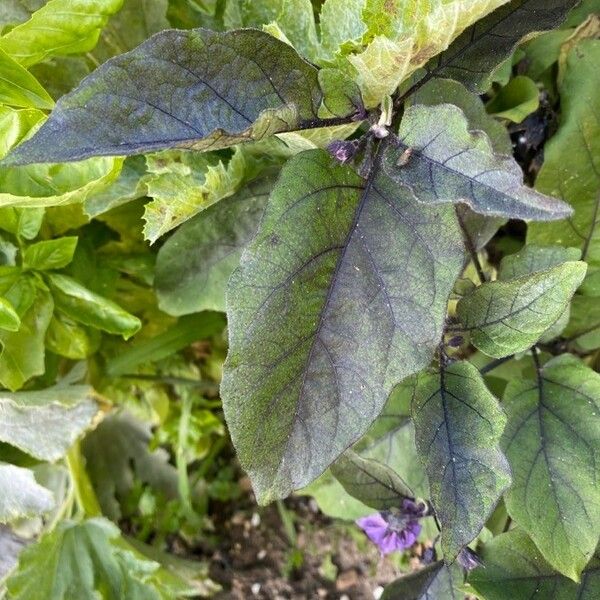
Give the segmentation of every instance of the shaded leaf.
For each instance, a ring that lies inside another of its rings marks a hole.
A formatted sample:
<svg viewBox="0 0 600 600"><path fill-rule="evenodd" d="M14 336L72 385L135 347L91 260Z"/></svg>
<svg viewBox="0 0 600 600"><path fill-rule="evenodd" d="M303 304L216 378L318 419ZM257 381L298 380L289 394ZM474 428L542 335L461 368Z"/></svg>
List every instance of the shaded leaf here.
<svg viewBox="0 0 600 600"><path fill-rule="evenodd" d="M127 155L174 147L211 150L301 127L314 126L321 95L317 79L317 69L301 59L291 47L262 32L247 30L218 33L200 29L191 31L166 31L158 34L135 49L101 66L74 91L60 100L49 119L34 137L13 152L5 164L27 164L37 162L78 160L96 155ZM237 74L234 87L228 77L231 70ZM56 136L60 136L62 144L55 145Z"/></svg>
<svg viewBox="0 0 600 600"><path fill-rule="evenodd" d="M54 530L46 534L36 543L24 549L20 554L17 570L6 580L10 598L16 600L69 600L74 597L83 600L93 600L99 597L108 600L160 600L162 596L152 583L153 576L159 568L158 563L143 558L129 549L123 548L114 541L120 534L118 527L105 519L97 518L78 523L71 521L60 522Z"/></svg>
<svg viewBox="0 0 600 600"><path fill-rule="evenodd" d="M517 379L510 380L503 399L509 419L502 443L513 471L513 485L505 497L507 509L512 518L530 535L548 562L567 576L576 580L596 549L600 536L600 494L598 490L600 447L600 428L597 423L600 409L600 376L574 357L566 355L551 360L539 371L537 380Z"/></svg>
<svg viewBox="0 0 600 600"><path fill-rule="evenodd" d="M118 520L122 515L120 502L125 501L133 489L136 478L148 484L155 490L162 493L166 499L177 498L177 473L175 468L168 463L168 453L162 449L151 451L149 447L151 436L150 426L135 419L126 412L108 417L91 433L83 441L81 447L86 460L87 470L95 489L98 500L105 515L114 520Z"/></svg>
<svg viewBox="0 0 600 600"><path fill-rule="evenodd" d="M56 274L46 274L46 279L50 287L57 308L76 321L110 333L122 335L125 340L135 334L142 327L139 319L126 311L114 302L91 291L72 278L64 275Z"/></svg>
<svg viewBox="0 0 600 600"><path fill-rule="evenodd" d="M487 215L532 220L555 220L567 217L572 212L565 203L543 195L525 186L521 169L512 157L494 154L488 137L480 131L469 131L469 125L461 110L453 105L425 106L416 105L408 108L401 123L398 146L389 149L384 159L384 170L400 187L403 194L414 200L425 203L463 203L476 212ZM402 157L405 152L411 153L406 162Z"/></svg>
<svg viewBox="0 0 600 600"><path fill-rule="evenodd" d="M77 236L71 236L51 240L41 241L26 247L23 252L23 265L24 269L45 270L62 269L68 265L72 260L78 240Z"/></svg>
<svg viewBox="0 0 600 600"><path fill-rule="evenodd" d="M499 271L498 278L502 280L508 280L528 275L537 272L546 270L560 265L565 262L578 261L581 256L581 252L576 248L567 248L560 246L539 246L535 244L528 244L517 253L504 257L501 262Z"/></svg>
<svg viewBox="0 0 600 600"><path fill-rule="evenodd" d="M415 387L412 409L416 432L416 441L421 460L427 471L431 489L431 501L442 527L441 541L445 559L451 562L463 547L471 542L480 532L511 480L508 464L498 445L507 419L496 399L488 390L478 370L468 362L458 362L442 368L440 373L419 375Z"/></svg>
<svg viewBox="0 0 600 600"><path fill-rule="evenodd" d="M45 342L47 349L61 356L75 360L80 360L86 358L93 353L96 345L93 340L84 327L76 323L64 315L57 311L53 316L50 322L45 338Z"/></svg>
<svg viewBox="0 0 600 600"><path fill-rule="evenodd" d="M414 498L414 493L398 475L387 465L371 459L366 459L348 449L332 466L331 472L349 494L367 506L380 510L385 510L393 507L400 508L404 498Z"/></svg>
<svg viewBox="0 0 600 600"><path fill-rule="evenodd" d="M394 384L429 364L440 337L449 293L463 263L462 241L453 209L415 204L398 196L396 186L377 165L366 183L349 168L337 164L323 151L302 152L288 161L272 194L256 237L243 253L240 267L233 273L228 289L230 348L221 389L227 421L244 468L249 472L260 502L284 496L309 483L365 432L369 424L381 410Z"/></svg>
<svg viewBox="0 0 600 600"><path fill-rule="evenodd" d="M552 29L561 23L570 9L577 5L580 0L515 0L498 8L488 16L471 26L444 52L428 62L417 86L434 77L440 77L458 80L472 90L481 93L487 91L501 65L512 53L520 41L531 36L535 33Z"/></svg>
<svg viewBox="0 0 600 600"><path fill-rule="evenodd" d="M525 76L516 76L509 81L492 99L487 105L488 112L500 118L504 118L516 123L521 123L528 116L539 108L539 97L540 91L534 81Z"/></svg>
<svg viewBox="0 0 600 600"><path fill-rule="evenodd" d="M37 516L52 509L54 505L54 500L50 491L37 483L31 470L0 462L0 523L9 523L18 519Z"/></svg>
<svg viewBox="0 0 600 600"><path fill-rule="evenodd" d="M438 561L419 570L396 580L386 586L380 600L458 600L464 598L464 594L459 591L462 584L462 573L457 566L448 567L443 561Z"/></svg>
<svg viewBox="0 0 600 600"><path fill-rule="evenodd" d="M274 180L269 177L247 185L232 197L219 202L180 227L159 250L156 266L155 284L160 308L169 314L177 316L205 310L225 311L225 290L230 275L238 265L242 251L255 234Z"/></svg>
<svg viewBox="0 0 600 600"><path fill-rule="evenodd" d="M1 37L0 40L0 103L12 106L28 108L51 109L55 103L38 81L24 68L1 49Z"/></svg>
<svg viewBox="0 0 600 600"><path fill-rule="evenodd" d="M559 319L568 306L573 295L585 276L586 266L584 262L566 262L555 267L506 281L499 281L485 283L460 300L457 307L457 313L463 326L461 329L470 333L472 343L479 349L490 356L498 358L526 350L538 341L545 331Z"/></svg>
<svg viewBox="0 0 600 600"><path fill-rule="evenodd" d="M98 412L98 406L93 398L91 388L84 385L58 386L39 391L10 393L0 391L0 439L41 460L53 461L63 457L73 443L91 424Z"/></svg>
<svg viewBox="0 0 600 600"><path fill-rule="evenodd" d="M499 536L484 546L482 557L485 567L477 569L469 575L469 583L488 600L529 600L533 599L572 600L595 600L600 593L600 559L594 559L583 574L579 585L555 572L542 556L531 540L519 528Z"/></svg>
<svg viewBox="0 0 600 600"><path fill-rule="evenodd" d="M95 45L101 30L110 16L121 8L123 0L51 0L32 14L30 19L12 29L0 38L0 48L24 66L29 66L56 54L61 55L85 52L91 50Z"/></svg>

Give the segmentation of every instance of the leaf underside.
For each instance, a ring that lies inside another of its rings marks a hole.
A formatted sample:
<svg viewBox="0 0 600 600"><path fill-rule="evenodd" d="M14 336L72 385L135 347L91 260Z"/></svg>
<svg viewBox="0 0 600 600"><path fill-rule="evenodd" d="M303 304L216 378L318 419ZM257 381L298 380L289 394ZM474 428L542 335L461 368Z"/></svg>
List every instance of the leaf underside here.
<svg viewBox="0 0 600 600"><path fill-rule="evenodd" d="M382 408L394 384L428 365L440 338L450 289L462 268L464 253L453 207L429 207L408 202L396 194L397 187L377 165L366 182L347 167L334 163L324 151L302 152L287 163L271 196L257 236L242 256L240 267L233 273L228 290L230 348L221 389L227 421L242 464L249 473L260 503L283 496L310 483L365 431Z"/></svg>

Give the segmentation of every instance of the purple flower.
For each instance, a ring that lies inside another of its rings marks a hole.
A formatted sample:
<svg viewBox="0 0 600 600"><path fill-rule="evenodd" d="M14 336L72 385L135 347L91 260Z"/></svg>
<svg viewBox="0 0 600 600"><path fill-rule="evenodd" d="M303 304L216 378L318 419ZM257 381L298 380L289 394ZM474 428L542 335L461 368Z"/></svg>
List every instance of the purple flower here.
<svg viewBox="0 0 600 600"><path fill-rule="evenodd" d="M464 547L460 552L457 557L457 561L466 571L470 571L480 566L483 566L483 563L477 554L471 550L467 547Z"/></svg>
<svg viewBox="0 0 600 600"><path fill-rule="evenodd" d="M341 163L345 163L355 156L357 149L357 145L355 141L349 141L337 140L330 143L327 149L332 156Z"/></svg>
<svg viewBox="0 0 600 600"><path fill-rule="evenodd" d="M372 541L379 546L380 552L384 555L409 548L416 542L421 530L421 524L417 521L427 513L427 506L423 503L417 503L409 499L403 499L402 509L393 509L374 514L357 520L358 524Z"/></svg>

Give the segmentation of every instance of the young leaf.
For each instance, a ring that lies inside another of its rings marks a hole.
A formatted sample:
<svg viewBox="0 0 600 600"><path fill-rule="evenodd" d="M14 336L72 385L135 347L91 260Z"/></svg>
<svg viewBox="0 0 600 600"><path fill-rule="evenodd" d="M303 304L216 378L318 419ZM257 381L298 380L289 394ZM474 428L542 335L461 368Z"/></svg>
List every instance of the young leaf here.
<svg viewBox="0 0 600 600"><path fill-rule="evenodd" d="M597 67L600 60L600 40L584 40L569 53L560 89L561 103L561 118L559 130L549 141L544 150L544 163L536 181L536 187L542 192L557 195L570 203L576 211L567 225L533 225L528 231L528 242L540 244L558 244L582 249L582 259L588 262L590 266L588 277L600 271L600 147L600 96L597 92L600 85L600 71Z"/></svg>
<svg viewBox="0 0 600 600"><path fill-rule="evenodd" d="M0 329L2 329L13 332L18 331L21 324L21 321L19 316L10 302L4 298L0 298Z"/></svg>
<svg viewBox="0 0 600 600"><path fill-rule="evenodd" d="M400 578L387 585L380 600L457 600L465 596L459 591L462 584L462 573L457 566L448 566L442 561L438 561L415 572Z"/></svg>
<svg viewBox="0 0 600 600"><path fill-rule="evenodd" d="M478 370L468 362L458 362L442 368L440 373L419 375L414 392L412 409L416 432L417 447L428 474L431 490L431 500L442 528L442 547L446 561L452 561L463 547L472 541L480 532L511 480L508 464L499 447L500 438L504 429L506 418L497 401L487 388Z"/></svg>
<svg viewBox="0 0 600 600"><path fill-rule="evenodd" d="M415 86L419 87L434 77L456 79L477 93L483 93L489 89L497 71L503 63L511 54L521 40L530 38L534 33L553 29L564 19L569 10L578 4L579 0L513 0L471 26L458 37L446 51L433 58L426 66Z"/></svg>
<svg viewBox="0 0 600 600"><path fill-rule="evenodd" d="M123 0L50 0L41 8L32 14L30 19L12 29L0 38L0 48L26 67L39 62L53 55L61 55L86 52L95 46L102 28L106 23L109 17L121 8Z"/></svg>
<svg viewBox="0 0 600 600"><path fill-rule="evenodd" d="M508 513L531 537L548 562L565 575L576 580L596 549L600 535L600 493L597 486L600 476L600 431L597 414L600 410L600 376L574 357L565 355L551 360L540 369L536 381L521 379L511 380L506 390L504 402L508 416L508 424L502 441L513 472L513 485L505 497Z"/></svg>
<svg viewBox="0 0 600 600"><path fill-rule="evenodd" d="M413 200L425 203L464 203L474 211L484 215L534 220L552 220L565 218L571 214L570 208L563 202L543 195L525 186L521 169L512 157L494 154L488 137L480 131L469 131L469 125L461 110L453 105L425 106L416 105L408 108L404 114L399 133L399 143L388 150L384 158L384 170L400 187L400 193ZM409 152L407 161L401 157Z"/></svg>
<svg viewBox="0 0 600 600"><path fill-rule="evenodd" d="M366 183L349 168L335 163L323 150L301 152L287 163L271 196L257 235L243 254L240 267L233 274L227 291L230 345L221 389L227 421L242 464L250 475L260 502L264 503L307 485L364 433L383 406L395 383L427 366L440 339L448 295L462 267L463 253L461 236L452 207L430 207L405 200L397 195L397 186L376 163Z"/></svg>
<svg viewBox="0 0 600 600"><path fill-rule="evenodd" d="M29 108L50 109L54 106L54 102L47 92L31 73L30 73L1 49L1 40L0 42L0 103L11 106Z"/></svg>
<svg viewBox="0 0 600 600"><path fill-rule="evenodd" d="M155 284L160 308L169 314L177 316L205 310L225 311L225 289L231 273L238 265L242 251L255 234L273 183L271 176L249 184L233 196L219 202L180 227L159 250L156 266Z"/></svg>
<svg viewBox="0 0 600 600"><path fill-rule="evenodd" d="M116 539L120 534L119 529L106 519L97 518L78 523L64 520L52 531L22 551L16 571L10 576L6 584L12 600L65 600L69 598L90 599L101 597L107 600L159 600L163 597L151 582L153 575L159 568L159 564L142 558L127 548L122 548Z"/></svg>
<svg viewBox="0 0 600 600"><path fill-rule="evenodd" d="M567 262L580 260L581 255L581 251L576 248L567 248L560 246L540 246L533 244L527 244L523 249L516 253L503 258L501 262L498 277L501 280L508 280L528 275L555 267Z"/></svg>
<svg viewBox="0 0 600 600"><path fill-rule="evenodd" d="M98 411L98 407L92 396L92 390L88 386L80 385L66 386L62 385L39 391L14 393L0 392L0 440L16 447L41 460L53 461L63 457L73 443L91 424Z"/></svg>
<svg viewBox="0 0 600 600"><path fill-rule="evenodd" d="M414 493L398 475L387 465L371 459L366 459L349 449L332 465L331 472L349 494L364 504L378 510L386 510L394 507L398 508L402 506L403 498L414 498Z"/></svg>
<svg viewBox="0 0 600 600"><path fill-rule="evenodd" d="M57 308L75 321L115 334L121 334L125 340L135 334L141 327L140 320L123 309L114 302L95 293L84 287L75 280L68 276L56 274L46 274L46 280L51 290Z"/></svg>
<svg viewBox="0 0 600 600"><path fill-rule="evenodd" d="M539 108L540 100L539 102L540 91L533 80L525 76L520 75L513 78L497 93L487 105L487 111L499 118L507 119L515 123L520 123Z"/></svg>
<svg viewBox="0 0 600 600"><path fill-rule="evenodd" d="M37 516L52 509L54 505L54 500L51 492L36 482L32 470L0 462L0 523L9 523L15 520Z"/></svg>
<svg viewBox="0 0 600 600"><path fill-rule="evenodd" d="M21 319L21 324L18 331L11 332L0 329L0 344L2 348L0 356L0 382L4 387L14 391L22 387L27 380L34 376L43 374L45 370L44 357L44 337L52 315L54 305L51 295L45 291L40 289L32 291L31 302L26 301L27 306L26 310L20 311L18 306L11 301Z"/></svg>
<svg viewBox="0 0 600 600"><path fill-rule="evenodd" d="M484 546L482 557L485 567L474 570L468 580L476 591L488 600L530 600L534 599L571 600L595 600L600 595L600 557L593 559L582 575L580 585L555 572L545 560L531 540L520 529L514 529L497 537Z"/></svg>
<svg viewBox="0 0 600 600"><path fill-rule="evenodd" d="M121 55L100 67L75 90L59 101L49 119L32 139L22 144L5 160L5 164L70 161L98 155L128 155L169 148L216 149L280 132L318 125L317 113L322 94L318 84L316 68L302 60L291 47L262 32L245 30L220 33L199 29L188 31L166 31L156 35L131 52ZM60 146L55 143L57 135L61 140Z"/></svg>
<svg viewBox="0 0 600 600"><path fill-rule="evenodd" d="M499 281L485 283L460 300L457 307L457 313L463 326L463 330L470 333L472 343L479 349L490 356L498 358L526 350L538 341L545 331L559 319L568 306L573 295L585 277L586 265L582 262L567 262L555 267L507 281Z"/></svg>
<svg viewBox="0 0 600 600"><path fill-rule="evenodd" d="M51 320L45 338L46 348L57 355L76 360L84 359L94 352L95 346L94 342L84 327L73 321L61 313L56 311Z"/></svg>
<svg viewBox="0 0 600 600"><path fill-rule="evenodd" d="M69 236L56 239L38 242L26 247L23 253L23 265L24 269L45 270L61 269L67 266L72 260L78 240L77 236Z"/></svg>

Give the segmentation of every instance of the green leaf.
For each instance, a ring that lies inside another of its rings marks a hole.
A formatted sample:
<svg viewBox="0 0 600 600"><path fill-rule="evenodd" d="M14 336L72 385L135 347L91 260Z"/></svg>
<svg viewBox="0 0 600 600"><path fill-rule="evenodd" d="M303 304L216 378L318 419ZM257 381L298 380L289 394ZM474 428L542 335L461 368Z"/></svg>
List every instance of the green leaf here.
<svg viewBox="0 0 600 600"><path fill-rule="evenodd" d="M37 270L46 270L61 269L65 267L72 261L78 240L75 235L70 237L64 237L51 240L43 241L27 246L23 252L23 268Z"/></svg>
<svg viewBox="0 0 600 600"><path fill-rule="evenodd" d="M52 109L54 102L50 96L32 74L30 73L1 49L1 37L0 40L0 103L12 106L27 108Z"/></svg>
<svg viewBox="0 0 600 600"><path fill-rule="evenodd" d="M457 566L448 567L443 561L438 561L419 570L396 580L386 586L380 600L454 600L465 596L459 592L462 584L462 573Z"/></svg>
<svg viewBox="0 0 600 600"><path fill-rule="evenodd" d="M141 327L140 320L123 309L114 302L95 293L86 288L70 277L57 274L46 274L46 279L50 287L57 308L75 321L114 334L121 334L125 340L135 334Z"/></svg>
<svg viewBox="0 0 600 600"><path fill-rule="evenodd" d="M46 291L39 289L33 293L31 304L22 313L13 301L12 303L21 317L21 325L18 331L14 332L0 330L0 342L2 349L0 356L0 382L4 387L14 391L20 388L32 377L43 374L45 370L44 359L44 337L52 315L54 305L51 295Z"/></svg>
<svg viewBox="0 0 600 600"><path fill-rule="evenodd" d="M54 500L50 491L37 483L31 470L0 462L0 523L9 523L17 519L28 518L40 515L52 509L54 505Z"/></svg>
<svg viewBox="0 0 600 600"><path fill-rule="evenodd" d="M513 472L514 484L505 497L507 510L511 516L531 537L548 562L568 577L576 580L596 549L600 536L600 494L598 490L600 450L600 430L598 426L598 413L600 409L600 376L573 356L565 355L551 360L539 371L537 380L514 379L509 382L504 399L508 419L503 444Z"/></svg>
<svg viewBox="0 0 600 600"><path fill-rule="evenodd" d="M525 186L521 169L512 157L494 154L489 138L480 131L469 131L469 124L461 110L453 105L425 106L416 105L408 108L404 114L399 133L399 143L389 149L384 158L384 170L400 187L399 192L411 200L430 204L447 203L464 203L474 211L485 215L516 218L527 220L553 220L568 217L571 211L565 203L545 196Z"/></svg>
<svg viewBox="0 0 600 600"><path fill-rule="evenodd" d="M132 493L136 478L161 493L167 500L178 497L177 478L177 471L169 462L168 453L163 449L150 450L151 429L149 425L135 419L125 411L107 418L91 433L82 442L82 451L86 459L87 471L92 482L103 513L115 521L122 517L120 502L125 502Z"/></svg>
<svg viewBox="0 0 600 600"><path fill-rule="evenodd" d="M462 330L470 333L472 343L480 350L492 357L499 358L526 350L536 343L547 329L557 321L567 308L573 295L585 276L586 266L584 262L567 262L555 267L506 281L499 281L485 283L460 300L457 307L457 314L463 326Z"/></svg>
<svg viewBox="0 0 600 600"><path fill-rule="evenodd" d="M93 397L91 388L84 385L66 385L62 384L40 391L9 393L0 391L0 439L41 460L54 461L64 456L70 447L83 432L90 427L98 412L98 407Z"/></svg>
<svg viewBox="0 0 600 600"><path fill-rule="evenodd" d="M238 265L242 251L255 234L273 183L273 178L267 177L247 185L231 197L219 202L180 227L159 250L156 266L155 284L160 308L169 314L177 316L205 310L225 311L225 289L231 273Z"/></svg>
<svg viewBox="0 0 600 600"><path fill-rule="evenodd" d="M581 251L576 248L566 248L559 246L541 246L534 244L527 244L517 253L504 257L501 262L499 271L498 278L502 280L508 280L532 274L536 272L547 270L560 265L566 262L578 261L581 256Z"/></svg>
<svg viewBox="0 0 600 600"><path fill-rule="evenodd" d="M95 46L100 32L110 16L121 8L123 0L51 0L32 15L30 19L14 28L0 38L0 48L24 66L35 64L51 56L87 52Z"/></svg>
<svg viewBox="0 0 600 600"><path fill-rule="evenodd" d="M588 276L592 276L600 270L600 229L598 216L600 212L600 128L600 98L597 92L600 82L600 74L597 66L600 60L600 40L583 40L568 55L560 88L561 104L561 115L560 128L544 147L544 163L536 181L536 188L543 192L557 195L572 205L575 211L568 225L532 225L528 231L528 243L535 243L544 245L555 244L582 249L582 259L590 264Z"/></svg>
<svg viewBox="0 0 600 600"><path fill-rule="evenodd" d="M152 338L141 341L129 347L108 361L106 367L107 373L112 377L134 372L138 366L163 359L199 340L208 338L221 332L225 329L226 322L222 314L211 312L205 312L200 314L190 315L179 319L176 325L171 326L168 330Z"/></svg>
<svg viewBox="0 0 600 600"><path fill-rule="evenodd" d="M416 432L417 447L428 475L431 489L431 501L442 527L441 542L446 561L452 561L463 547L471 542L480 532L511 480L508 464L499 447L500 438L507 420L496 399L488 390L478 370L468 362L457 362L441 369L440 373L419 375L415 387L412 409Z"/></svg>
<svg viewBox="0 0 600 600"><path fill-rule="evenodd" d="M504 118L516 123L521 123L528 116L539 108L539 97L540 91L534 81L525 76L518 76L511 79L508 84L501 89L492 99L487 105L488 112L500 118Z"/></svg>
<svg viewBox="0 0 600 600"><path fill-rule="evenodd" d="M11 600L94 600L101 597L105 600L161 600L162 596L152 583L153 576L159 568L159 564L144 558L118 543L119 529L106 519L97 518L78 523L67 521L60 522L54 530L46 534L36 543L24 549L20 555L17 569L7 580L7 587Z"/></svg>
<svg viewBox="0 0 600 600"><path fill-rule="evenodd" d="M0 328L9 331L14 332L19 330L21 323L20 317L13 307L11 303L4 298L0 298Z"/></svg>
<svg viewBox="0 0 600 600"><path fill-rule="evenodd" d="M534 598L558 600L595 600L600 593L600 559L594 559L583 573L580 586L557 573L544 559L530 539L519 528L499 536L484 546L482 557L486 568L476 569L469 577L469 583L487 600L530 600Z"/></svg>
<svg viewBox="0 0 600 600"><path fill-rule="evenodd" d="M204 153L180 152L169 153L165 156L160 154L148 159L148 169L151 174L144 178L147 195L154 199L145 205L144 216L144 235L152 244L160 237L218 201L234 194L240 187L246 177L251 178L259 168L260 161L246 155L242 149L238 147L227 164L213 155ZM168 156L172 157L173 161L169 163Z"/></svg>
<svg viewBox="0 0 600 600"><path fill-rule="evenodd" d="M43 208L35 208L23 209L11 207L0 208L0 227L19 237L29 240L34 239L38 234L42 224L45 212Z"/></svg>
<svg viewBox="0 0 600 600"><path fill-rule="evenodd" d="M380 510L385 510L394 507L402 506L402 500L406 498L414 498L414 493L398 475L387 465L371 459L366 459L349 449L332 465L331 472L349 494L367 506Z"/></svg>
<svg viewBox="0 0 600 600"><path fill-rule="evenodd" d="M95 345L93 340L84 328L59 312L57 311L53 316L50 322L45 338L46 348L57 355L76 360L86 359L95 349Z"/></svg>
<svg viewBox="0 0 600 600"><path fill-rule="evenodd" d="M571 306L571 318L564 332L565 337L575 343L581 349L588 351L600 348L600 304L597 297L592 297L577 295L573 298Z"/></svg>
<svg viewBox="0 0 600 600"><path fill-rule="evenodd" d="M15 109L4 106L0 106L0 157L4 157L12 147L23 139L31 129L45 117L44 113L37 109Z"/></svg>
<svg viewBox="0 0 600 600"><path fill-rule="evenodd" d="M233 274L227 290L230 346L221 389L227 421L242 464L249 473L260 503L284 496L312 481L364 432L383 407L395 383L428 365L440 338L449 293L463 265L462 239L452 207L430 207L403 199L397 193L397 186L379 166L379 159L366 183L352 169L336 164L323 150L302 152L287 162L269 201L256 237L242 255L240 267Z"/></svg>
<svg viewBox="0 0 600 600"><path fill-rule="evenodd" d="M515 0L499 8L464 31L448 49L437 56L428 63L417 86L435 77L456 79L473 91L482 93L488 90L505 60L509 58L520 41L532 37L534 33L552 29L561 23L570 9L577 4L580 0Z"/></svg>
<svg viewBox="0 0 600 600"><path fill-rule="evenodd" d="M102 65L73 92L60 100L49 119L33 138L16 149L4 164L69 161L100 155L126 155L176 147L200 150L220 148L245 141L262 138L278 132L319 125L317 114L322 94L318 85L316 68L302 60L291 47L262 32L247 30L219 33L200 29L191 31L166 31L158 34L134 50ZM229 74L232 69L236 72L235 85L231 84ZM168 81L170 92L166 95L162 81ZM55 144L56 136L61 136L61 145Z"/></svg>

